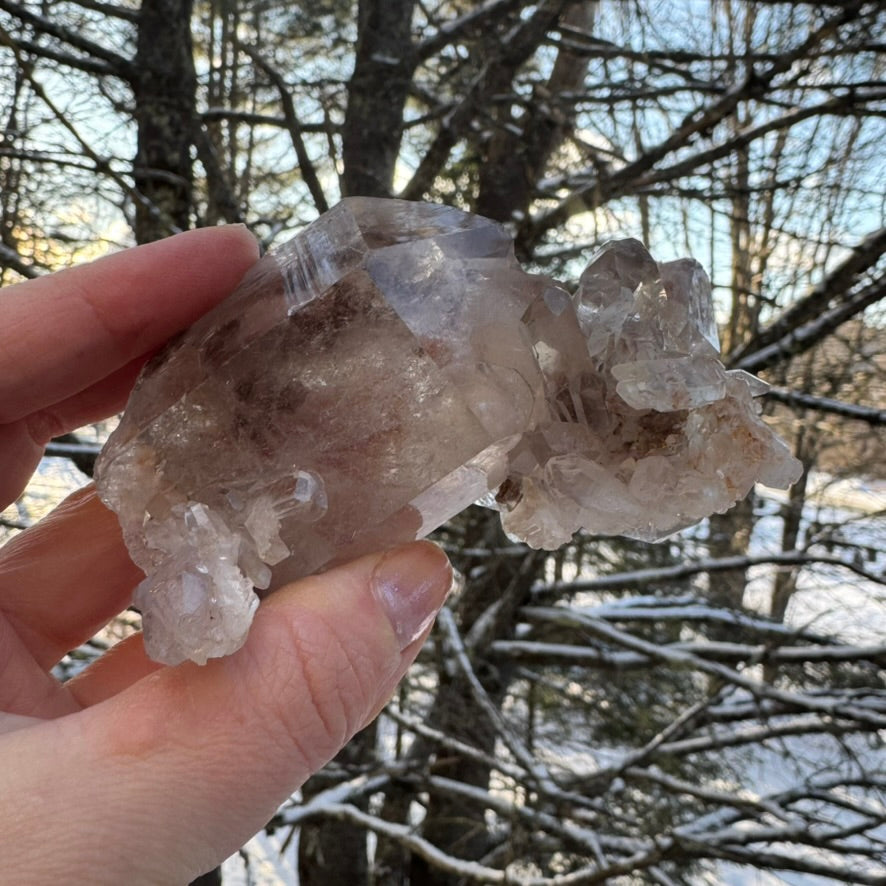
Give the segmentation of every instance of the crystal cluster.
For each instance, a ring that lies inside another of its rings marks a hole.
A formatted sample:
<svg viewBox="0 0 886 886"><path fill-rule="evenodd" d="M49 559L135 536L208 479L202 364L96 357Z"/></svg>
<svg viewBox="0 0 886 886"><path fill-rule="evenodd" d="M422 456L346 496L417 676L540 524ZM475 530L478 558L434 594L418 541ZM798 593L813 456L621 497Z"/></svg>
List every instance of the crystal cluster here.
<svg viewBox="0 0 886 886"><path fill-rule="evenodd" d="M573 296L548 277L527 274L517 265L508 233L489 220L444 206L350 197L255 265L228 298L172 342L145 367L121 422L100 457L95 476L103 499L119 516L129 551L147 577L135 592L134 604L142 613L149 655L170 664L228 654L242 645L261 593L350 557L423 536L478 499L499 509L506 531L536 547L555 548L579 530L654 540L732 505L758 481L784 488L799 476L799 465L758 416L753 397L765 387L747 373L725 370L719 360L709 281L697 262L684 260L658 265L637 240L611 241L592 258Z"/></svg>

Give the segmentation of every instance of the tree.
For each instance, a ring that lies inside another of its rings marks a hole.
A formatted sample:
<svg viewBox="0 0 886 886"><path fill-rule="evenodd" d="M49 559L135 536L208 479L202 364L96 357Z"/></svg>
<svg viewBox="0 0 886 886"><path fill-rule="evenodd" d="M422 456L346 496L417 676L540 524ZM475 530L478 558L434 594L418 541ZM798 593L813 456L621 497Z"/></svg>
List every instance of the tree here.
<svg viewBox="0 0 886 886"><path fill-rule="evenodd" d="M882 882L885 769L879 734L886 722L883 638L841 637L808 623L810 585L841 586L882 619L872 588L883 586L884 516L870 513L846 523L846 511L818 505L822 476L884 481L884 155L883 11L879 3L723 0L714 3L468 0L327 0L306 4L222 0L64 1L47 8L35 0L0 0L0 265L5 283L90 254L97 242L142 242L194 225L244 221L269 245L350 193L441 200L483 213L511 227L524 262L567 279L578 275L583 255L610 236L642 236L663 259L693 252L713 272L726 361L774 382L764 405L808 468L786 503L752 495L740 508L656 549L582 535L550 557L509 543L488 512L472 508L438 534L465 578L410 679L381 720L276 816L270 828L300 834L302 882L396 883L529 882L690 883L722 863L813 874L853 883Z"/></svg>

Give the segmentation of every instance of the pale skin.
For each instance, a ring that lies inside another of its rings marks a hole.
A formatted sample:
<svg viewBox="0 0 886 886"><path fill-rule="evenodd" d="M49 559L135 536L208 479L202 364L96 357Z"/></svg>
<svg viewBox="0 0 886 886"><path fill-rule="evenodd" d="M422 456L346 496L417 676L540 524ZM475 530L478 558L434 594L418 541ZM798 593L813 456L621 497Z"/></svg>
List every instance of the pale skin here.
<svg viewBox="0 0 886 886"><path fill-rule="evenodd" d="M417 543L369 557L281 589L262 604L245 646L235 655L199 666L162 667L147 659L138 633L114 648L75 679L61 686L48 672L56 662L126 607L140 573L127 556L116 521L89 486L69 498L53 514L0 548L0 856L3 871L21 883L183 884L218 864L260 829L282 801L377 715L414 658L451 584L451 572L445 557L433 544ZM244 228L233 226L195 231L53 275L0 290L0 508L21 494L50 437L121 411L141 364L155 349L229 293L257 256L256 243Z"/></svg>

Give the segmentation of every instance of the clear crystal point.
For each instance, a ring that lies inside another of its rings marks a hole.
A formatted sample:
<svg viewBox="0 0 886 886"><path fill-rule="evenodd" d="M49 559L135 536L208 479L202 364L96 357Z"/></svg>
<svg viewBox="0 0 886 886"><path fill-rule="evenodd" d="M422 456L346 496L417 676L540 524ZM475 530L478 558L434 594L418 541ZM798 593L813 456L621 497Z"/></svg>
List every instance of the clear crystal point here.
<svg viewBox="0 0 886 886"><path fill-rule="evenodd" d="M759 477L785 486L799 474L799 465L758 416L748 381L724 370L717 357L709 281L692 260L659 266L636 240L607 243L591 261L573 298L553 280L521 271L506 231L491 221L444 206L350 197L256 264L228 298L173 341L145 367L121 422L98 459L96 481L104 501L117 512L132 558L148 575L136 592L149 655L169 664L229 654L243 643L257 604L254 588L268 589L360 554L423 536L476 500L496 502L506 531L536 547L556 547L578 530L651 539L662 537L742 498Z"/></svg>

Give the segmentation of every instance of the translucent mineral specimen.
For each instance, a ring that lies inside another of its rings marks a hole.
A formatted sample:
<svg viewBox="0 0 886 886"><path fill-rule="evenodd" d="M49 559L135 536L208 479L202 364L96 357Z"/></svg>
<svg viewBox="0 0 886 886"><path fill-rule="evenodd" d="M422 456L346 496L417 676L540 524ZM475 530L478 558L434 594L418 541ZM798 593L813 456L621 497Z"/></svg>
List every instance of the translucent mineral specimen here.
<svg viewBox="0 0 886 886"><path fill-rule="evenodd" d="M135 592L134 604L143 614L146 646L151 657L169 664L229 654L243 643L261 592L355 555L423 536L477 499L497 506L506 531L536 547L556 548L579 529L655 540L735 503L757 481L786 488L801 470L782 442L760 420L753 399L761 383L720 363L708 278L691 259L659 265L635 239L608 243L593 257L572 297L553 280L521 271L506 231L491 221L443 206L351 197L257 263L231 296L172 342L145 367L121 422L101 454L95 477L104 500L119 516L131 555L148 576Z"/></svg>

